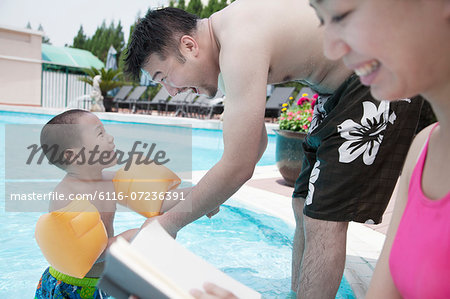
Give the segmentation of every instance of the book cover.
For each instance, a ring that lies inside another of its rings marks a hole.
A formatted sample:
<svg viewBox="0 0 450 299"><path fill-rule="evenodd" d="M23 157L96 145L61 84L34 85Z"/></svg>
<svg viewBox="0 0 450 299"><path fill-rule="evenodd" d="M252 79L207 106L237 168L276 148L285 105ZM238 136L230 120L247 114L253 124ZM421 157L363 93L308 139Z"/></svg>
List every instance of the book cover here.
<svg viewBox="0 0 450 299"><path fill-rule="evenodd" d="M105 269L98 286L116 299L128 298L132 293L142 299L149 298L193 298L188 291L195 288L202 290L204 282L211 282L230 291L240 298L251 299L261 298L260 294L250 288L235 280L185 248L174 240L161 226L156 220L140 231L131 243L121 238L111 245L107 254Z"/></svg>

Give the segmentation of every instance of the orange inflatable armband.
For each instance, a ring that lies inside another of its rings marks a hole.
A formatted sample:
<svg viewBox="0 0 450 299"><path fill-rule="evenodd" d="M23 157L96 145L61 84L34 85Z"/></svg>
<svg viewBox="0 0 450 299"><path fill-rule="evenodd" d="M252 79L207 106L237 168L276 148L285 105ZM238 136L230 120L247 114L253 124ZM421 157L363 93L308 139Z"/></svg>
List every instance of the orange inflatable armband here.
<svg viewBox="0 0 450 299"><path fill-rule="evenodd" d="M35 237L38 244L47 261L59 272L78 278L83 278L107 246L108 240L107 233L98 211L95 206L88 201L81 201L75 200L65 207L56 211L42 215L36 224Z"/></svg>
<svg viewBox="0 0 450 299"><path fill-rule="evenodd" d="M181 183L181 179L173 172L165 166L152 163L147 165L142 164L140 165L133 164L127 171L123 168L117 171L113 180L114 185L119 204L123 205L131 209L148 218L159 215L163 201L166 192L176 188Z"/></svg>

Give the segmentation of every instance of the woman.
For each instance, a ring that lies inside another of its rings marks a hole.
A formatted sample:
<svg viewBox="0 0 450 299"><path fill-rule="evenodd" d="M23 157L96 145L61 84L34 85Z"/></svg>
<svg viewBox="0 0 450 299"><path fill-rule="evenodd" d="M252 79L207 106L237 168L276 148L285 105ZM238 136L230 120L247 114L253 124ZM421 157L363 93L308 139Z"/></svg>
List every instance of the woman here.
<svg viewBox="0 0 450 299"><path fill-rule="evenodd" d="M324 52L329 59L340 59L359 76L362 83L371 86L371 92L377 99L397 100L421 94L431 103L439 123L424 129L416 138L409 151L400 180L397 200L383 250L379 259L366 298L450 298L450 162L450 0L310 0L325 30Z"/></svg>

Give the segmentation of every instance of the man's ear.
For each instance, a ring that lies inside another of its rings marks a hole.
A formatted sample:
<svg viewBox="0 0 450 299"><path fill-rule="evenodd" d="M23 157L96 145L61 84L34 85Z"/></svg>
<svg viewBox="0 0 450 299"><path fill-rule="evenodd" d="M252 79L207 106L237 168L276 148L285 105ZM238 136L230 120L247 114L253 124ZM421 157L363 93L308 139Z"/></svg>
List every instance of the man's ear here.
<svg viewBox="0 0 450 299"><path fill-rule="evenodd" d="M198 55L199 47L197 42L192 36L188 35L183 35L180 39L180 50L182 54L188 54L196 56Z"/></svg>

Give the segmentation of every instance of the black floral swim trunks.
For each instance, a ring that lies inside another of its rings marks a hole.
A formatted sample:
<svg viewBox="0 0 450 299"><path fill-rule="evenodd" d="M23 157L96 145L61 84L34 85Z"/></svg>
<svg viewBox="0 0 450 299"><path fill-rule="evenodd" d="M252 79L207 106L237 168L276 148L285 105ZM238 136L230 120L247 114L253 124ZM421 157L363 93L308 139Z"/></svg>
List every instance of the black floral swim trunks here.
<svg viewBox="0 0 450 299"><path fill-rule="evenodd" d="M315 106L313 118L308 135L303 144L305 155L301 172L296 182L293 197L305 197L304 214L312 218L331 221L351 221L373 223L379 223L389 201L415 133L423 101L420 97L392 102L388 101L378 101L371 96L369 88L362 85L356 75L352 75L338 89L335 94L328 96L320 96Z"/></svg>

